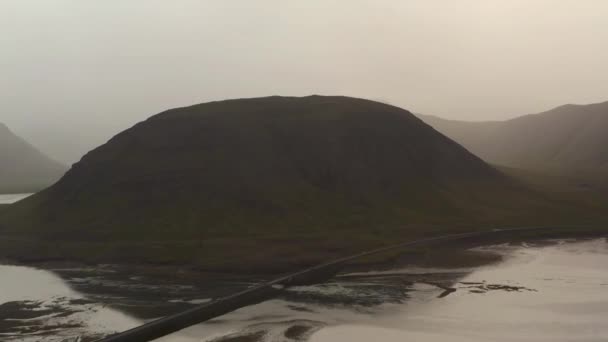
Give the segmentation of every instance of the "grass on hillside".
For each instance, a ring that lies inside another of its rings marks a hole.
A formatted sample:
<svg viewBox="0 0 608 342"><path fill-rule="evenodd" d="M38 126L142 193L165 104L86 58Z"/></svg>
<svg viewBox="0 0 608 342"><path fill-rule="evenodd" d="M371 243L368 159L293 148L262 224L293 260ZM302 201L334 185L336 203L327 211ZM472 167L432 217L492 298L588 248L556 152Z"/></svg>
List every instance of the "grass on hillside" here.
<svg viewBox="0 0 608 342"><path fill-rule="evenodd" d="M169 264L224 271L259 270L290 270L369 249L423 237L459 232L513 226L576 224L580 226L605 223L606 200L584 193L560 190L546 179L516 175L517 181L508 179L459 146L400 109L363 100L339 97L272 98L220 101L172 110L153 117L120 134L86 156L56 185L0 212L0 249L5 257L32 261L64 259L95 263L111 262Z"/></svg>
<svg viewBox="0 0 608 342"><path fill-rule="evenodd" d="M49 235L45 238L36 238L37 234L10 234L10 239L0 239L0 249L5 257L34 262L57 260L75 260L88 263L147 263L161 265L177 265L210 271L233 272L282 272L301 268L366 250L423 237L460 232L515 226L568 224L591 225L601 229L606 221L599 215L595 215L597 208L587 204L581 205L578 197L548 194L553 200L553 207L543 210L518 211L516 206L499 211L486 209L478 199L473 199L477 211L466 215L451 211L442 211L442 204L429 202L427 209L419 207L413 210L378 206L374 210L362 212L345 207L340 208L330 203L321 203L317 208L312 208L304 215L294 214L290 217L283 217L279 220L253 216L249 213L233 213L230 220L206 230L196 222L190 222L191 226L175 227L180 233L171 234L157 231L149 231L144 235L126 232L120 236L111 236L101 240L94 237L73 239L69 235L57 236ZM178 221L188 225L188 221L182 218L183 213L178 210L167 212L165 225ZM152 222L143 219L128 227L131 232L146 231L146 226ZM471 203L462 203L463 207L471 208ZM411 206L420 199L410 199ZM522 199L514 196L512 203ZM194 234L197 230L205 233ZM489 202L495 199L485 198Z"/></svg>
<svg viewBox="0 0 608 342"><path fill-rule="evenodd" d="M357 207L337 198L309 198L304 201L308 206L274 215L265 215L255 211L222 211L217 202L204 223L190 218L177 201L156 208L161 214L154 221L144 216L136 215L125 221L124 215L129 215L129 202L124 202L124 212L106 213L108 222L122 222L112 231L95 231L94 226L84 231L78 226L48 229L62 212L53 212L42 215L47 221L21 224L16 231L11 224L11 216L30 210L22 203L9 207L0 205L0 248L4 257L22 261L39 262L56 260L77 261L88 263L139 263L161 265L177 265L210 271L233 272L282 272L301 268L367 250L419 238L459 232L518 226L575 225L604 229L608 221L604 214L608 208L607 202L602 200L603 192L595 193L559 178L552 178L523 171L502 169L531 190L522 194L519 188L511 192L500 189L493 193L490 185L438 191L431 194L421 191L402 198L399 205L377 202ZM97 204L94 212L80 211L76 205L72 209L74 222L90 222L108 204L102 201ZM285 198L284 206L293 208L298 200ZM367 263L397 257L392 254L374 258ZM34 206L39 194L23 203ZM118 196L108 200L121 202ZM150 227L166 227L161 230Z"/></svg>

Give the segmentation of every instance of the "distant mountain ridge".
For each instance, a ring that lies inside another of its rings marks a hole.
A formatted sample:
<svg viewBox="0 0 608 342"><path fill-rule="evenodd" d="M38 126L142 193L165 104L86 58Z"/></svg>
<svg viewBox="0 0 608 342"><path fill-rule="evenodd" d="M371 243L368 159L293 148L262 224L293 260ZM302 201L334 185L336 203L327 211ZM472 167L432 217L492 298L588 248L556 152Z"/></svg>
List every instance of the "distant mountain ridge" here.
<svg viewBox="0 0 608 342"><path fill-rule="evenodd" d="M439 131L461 144L470 151L488 162L512 167L559 172L569 174L579 174L608 179L608 102L587 105L564 105L542 113L523 116L511 120L487 122L472 122L449 120L427 115L418 116Z"/></svg>
<svg viewBox="0 0 608 342"><path fill-rule="evenodd" d="M0 192L32 192L40 190L51 185L65 173L66 167L46 156L27 142L15 134L5 125L0 122Z"/></svg>

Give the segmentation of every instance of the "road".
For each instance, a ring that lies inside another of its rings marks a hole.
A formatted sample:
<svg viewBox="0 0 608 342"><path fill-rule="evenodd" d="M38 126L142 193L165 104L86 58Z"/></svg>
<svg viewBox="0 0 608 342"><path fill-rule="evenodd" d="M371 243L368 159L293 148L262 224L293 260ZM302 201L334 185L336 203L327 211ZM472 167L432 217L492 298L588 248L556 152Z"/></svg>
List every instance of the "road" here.
<svg viewBox="0 0 608 342"><path fill-rule="evenodd" d="M442 242L492 236L502 234L513 237L517 233L539 231L548 231L567 228L565 227L521 227L517 228L497 229L446 235L406 242L364 252L322 264L264 283L227 297L221 298L175 315L159 319L127 331L98 340L97 342L145 342L154 340L159 338L231 312L243 307L259 303L272 298L285 288L298 285L320 283L332 278L346 263L359 259L377 254L398 250L410 247L426 245Z"/></svg>

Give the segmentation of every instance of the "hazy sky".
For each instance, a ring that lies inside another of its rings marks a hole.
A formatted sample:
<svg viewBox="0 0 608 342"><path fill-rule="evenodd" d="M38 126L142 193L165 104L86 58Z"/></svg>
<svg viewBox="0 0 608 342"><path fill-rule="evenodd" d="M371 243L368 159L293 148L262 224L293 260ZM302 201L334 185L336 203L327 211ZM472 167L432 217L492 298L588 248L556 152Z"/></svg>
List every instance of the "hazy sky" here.
<svg viewBox="0 0 608 342"><path fill-rule="evenodd" d="M38 0L0 0L0 119L50 155L65 162L75 161L83 153L136 122L165 109L218 99L274 95L342 94L386 101L413 111L453 118L480 120L501 119L545 110L564 103L588 103L608 100L608 0L367 0L241 0L196 1L182 0Z"/></svg>

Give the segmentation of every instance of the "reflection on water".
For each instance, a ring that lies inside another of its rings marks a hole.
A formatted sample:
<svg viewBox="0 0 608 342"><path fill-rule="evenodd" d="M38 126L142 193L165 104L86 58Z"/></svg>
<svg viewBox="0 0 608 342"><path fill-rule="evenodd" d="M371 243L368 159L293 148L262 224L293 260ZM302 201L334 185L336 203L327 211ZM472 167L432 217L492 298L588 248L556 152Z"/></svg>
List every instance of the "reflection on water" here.
<svg viewBox="0 0 608 342"><path fill-rule="evenodd" d="M329 284L291 288L279 298L240 310L160 340L167 342L205 341L209 342L302 341L322 342L331 341L474 341L607 341L608 332L605 320L608 315L608 245L604 239L539 246L496 246L484 249L504 254L506 260L500 264L472 269L430 269L410 268L387 272L372 272L342 275ZM0 319L0 333L17 339L15 333L25 325L27 334L39 334L30 341L60 341L62 337L83 334L90 338L129 328L143 321L106 307L100 296L84 296L73 290L52 273L20 267L0 266ZM139 277L126 281L118 274L97 272L94 277L68 276L69 283L78 288L81 283L99 287L111 298L111 306L126 312L139 313L141 308L161 305L192 305L207 302L219 286L210 284L208 289L184 285L178 292L174 285L149 286ZM147 292L151 294L134 300L132 294ZM33 324L37 320L45 324Z"/></svg>
<svg viewBox="0 0 608 342"><path fill-rule="evenodd" d="M509 254L509 258L499 266L481 268L460 281L454 294L440 300L413 292L412 300L388 316L374 317L365 322L334 326L320 331L311 338L312 342L337 341L369 341L373 338L385 341L532 341L608 341L608 327L605 323L608 316L608 249L605 239L591 242L562 244L543 248L519 248L501 247L502 252Z"/></svg>
<svg viewBox="0 0 608 342"><path fill-rule="evenodd" d="M28 193L29 194L0 194L0 204L11 204L19 201L33 195Z"/></svg>
<svg viewBox="0 0 608 342"><path fill-rule="evenodd" d="M608 341L608 327L605 323L608 312L608 245L604 239L587 242L563 243L542 247L520 246L516 247L496 246L490 249L505 254L505 261L497 265L482 267L468 273L458 270L454 274L449 270L430 270L426 273L418 269L376 273L381 278L374 278L374 273L367 273L368 278L346 285L340 282L335 284L291 289L296 296L288 296L287 300L276 300L240 310L214 322L200 325L183 332L194 340L204 336L203 341L293 341L308 340L313 342L390 341L552 341ZM369 285L384 282L395 285L396 279L401 279L404 297L385 289L370 291ZM288 337L285 332L293 326L302 326L303 335ZM329 300L305 300L306 295L325 294ZM382 304L366 301L375 294L382 300ZM350 301L337 300L346 296ZM407 274L411 278L399 278Z"/></svg>
<svg viewBox="0 0 608 342"><path fill-rule="evenodd" d="M60 341L64 339L84 335L94 338L133 327L142 322L122 313L92 302L68 287L61 278L49 272L25 267L7 266L0 266L0 340L7 341Z"/></svg>

